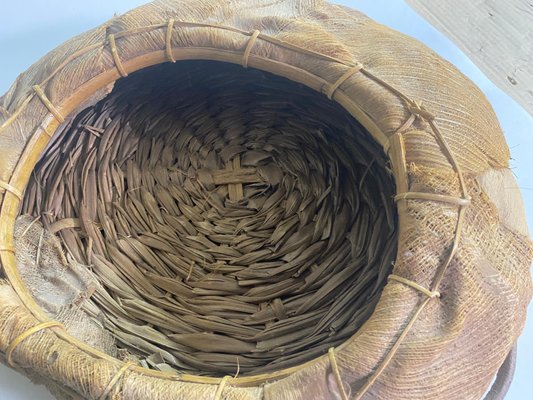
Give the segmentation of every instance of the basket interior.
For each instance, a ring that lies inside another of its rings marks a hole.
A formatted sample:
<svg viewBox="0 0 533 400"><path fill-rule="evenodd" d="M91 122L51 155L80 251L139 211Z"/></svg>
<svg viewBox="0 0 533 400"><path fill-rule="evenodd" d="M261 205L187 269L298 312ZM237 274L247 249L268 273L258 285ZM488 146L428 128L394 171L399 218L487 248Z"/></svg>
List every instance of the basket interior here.
<svg viewBox="0 0 533 400"><path fill-rule="evenodd" d="M108 97L74 116L55 135L32 174L21 212L39 221L47 235L57 234L68 265L83 265L83 300L58 300L45 293L33 292L51 313L59 312L49 303L62 302L61 313L65 308L80 310L112 336L119 349L118 356L133 359L150 368L216 376L239 373L245 375L274 371L304 363L349 339L371 315L392 266L397 246L397 220L393 197L395 189L387 158L368 132L341 107L315 91L278 76L225 63L202 61L185 61L146 68L118 81ZM44 232L36 246L37 267L46 262L40 250Z"/></svg>

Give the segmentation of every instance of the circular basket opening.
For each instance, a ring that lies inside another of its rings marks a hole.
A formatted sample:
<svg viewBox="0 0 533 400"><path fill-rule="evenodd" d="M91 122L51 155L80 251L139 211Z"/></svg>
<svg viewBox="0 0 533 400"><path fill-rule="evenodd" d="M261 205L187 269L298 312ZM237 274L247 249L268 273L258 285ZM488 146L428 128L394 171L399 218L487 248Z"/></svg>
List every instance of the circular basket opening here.
<svg viewBox="0 0 533 400"><path fill-rule="evenodd" d="M27 188L21 213L41 218L46 231L58 234L67 264L87 266L77 276L89 288L95 282L85 299L72 302L115 338L121 357L138 358L145 367L204 375L257 374L299 365L348 340L371 315L391 269L397 246L397 223L393 197L395 189L387 158L369 133L341 107L315 91L276 75L219 62L184 61L146 68L116 82L113 92L95 105L81 111L55 135L35 169ZM44 256L40 249L48 234L33 239L37 259ZM50 311L58 297L40 293Z"/></svg>

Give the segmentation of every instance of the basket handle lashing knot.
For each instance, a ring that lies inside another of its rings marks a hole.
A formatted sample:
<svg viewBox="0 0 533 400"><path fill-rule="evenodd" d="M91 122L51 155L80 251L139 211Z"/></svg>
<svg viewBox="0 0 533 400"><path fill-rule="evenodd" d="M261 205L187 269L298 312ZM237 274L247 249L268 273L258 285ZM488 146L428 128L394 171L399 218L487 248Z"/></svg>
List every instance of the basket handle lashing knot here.
<svg viewBox="0 0 533 400"><path fill-rule="evenodd" d="M439 291L432 291L427 289L415 282L397 275L392 274L388 276L388 280L392 280L401 283L414 289L422 293L428 297L431 298L440 298L441 295Z"/></svg>
<svg viewBox="0 0 533 400"><path fill-rule="evenodd" d="M223 392L230 379L234 378L233 377L228 375L225 375L220 381L215 394L214 399L215 400L221 400L222 398Z"/></svg>
<svg viewBox="0 0 533 400"><path fill-rule="evenodd" d="M116 44L115 36L114 34L110 34L109 36L108 34L108 42L110 46L111 53L117 70L121 76L121 77L125 77L129 76L125 69L119 56Z"/></svg>
<svg viewBox="0 0 533 400"><path fill-rule="evenodd" d="M357 62L354 66L350 68L332 84L328 88L325 93L328 99L332 100L335 93L344 82L352 76L360 71L364 68L363 64Z"/></svg>
<svg viewBox="0 0 533 400"><path fill-rule="evenodd" d="M427 121L431 121L435 119L435 117L431 112L426 109L422 102L411 100L408 105L407 107L410 112L416 116L421 118Z"/></svg>
<svg viewBox="0 0 533 400"><path fill-rule="evenodd" d="M65 329L62 323L55 321L46 321L35 326L29 329L18 336L10 343L6 350L6 357L8 365L14 368L15 364L13 363L12 356L15 349L25 340L32 335L41 331L47 329L54 327Z"/></svg>
<svg viewBox="0 0 533 400"><path fill-rule="evenodd" d="M408 119L390 136L388 141L385 144L383 149L386 154L389 154L389 152L392 146L392 143L393 137L399 137L409 129L410 129L416 119L417 118L415 114L411 113Z"/></svg>
<svg viewBox="0 0 533 400"><path fill-rule="evenodd" d="M58 122L63 123L65 119L58 109L48 98L41 87L38 85L34 85L33 87L34 91L39 98L43 104L56 119Z"/></svg>
<svg viewBox="0 0 533 400"><path fill-rule="evenodd" d="M117 371L117 372L110 381L102 393L98 400L105 400L106 398L116 385L119 380L124 374L124 373L132 367L136 365L136 363L131 361L126 363Z"/></svg>
<svg viewBox="0 0 533 400"><path fill-rule="evenodd" d="M332 346L328 350L328 355L330 363L339 391L342 400L349 400L348 394L346 393L338 365L336 359L335 354L335 350Z"/></svg>
<svg viewBox="0 0 533 400"><path fill-rule="evenodd" d="M391 146L391 139L393 136L397 136L401 135L411 128L416 119L419 118L424 119L428 121L433 121L436 117L424 107L421 102L415 100L411 100L403 95L402 98L406 101L407 105L407 109L410 114L408 119L393 133L384 147L384 151L388 154Z"/></svg>
<svg viewBox="0 0 533 400"><path fill-rule="evenodd" d="M0 189L3 189L8 192L12 194L16 197L21 201L23 200L23 196L22 191L21 191L12 185L7 182L3 181L0 181Z"/></svg>
<svg viewBox="0 0 533 400"><path fill-rule="evenodd" d="M248 68L248 60L252 50L257 40L257 39L261 33L259 30L254 30L251 34L244 51L243 56L242 65L244 68Z"/></svg>

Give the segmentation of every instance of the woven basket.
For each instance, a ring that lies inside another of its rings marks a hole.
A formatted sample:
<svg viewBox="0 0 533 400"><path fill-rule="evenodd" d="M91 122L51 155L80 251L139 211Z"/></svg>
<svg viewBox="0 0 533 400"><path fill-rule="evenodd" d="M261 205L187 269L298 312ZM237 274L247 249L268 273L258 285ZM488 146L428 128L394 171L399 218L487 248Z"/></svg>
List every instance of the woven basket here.
<svg viewBox="0 0 533 400"><path fill-rule="evenodd" d="M24 73L0 101L1 272L0 297L0 346L2 361L46 384L58 398L123 399L480 399L500 369L496 383L487 398L501 398L512 374L513 347L522 328L532 289L529 267L533 256L520 195L508 166L509 153L494 113L479 90L453 67L419 43L375 23L355 11L318 1L258 1L210 2L166 0L140 7L60 46Z"/></svg>

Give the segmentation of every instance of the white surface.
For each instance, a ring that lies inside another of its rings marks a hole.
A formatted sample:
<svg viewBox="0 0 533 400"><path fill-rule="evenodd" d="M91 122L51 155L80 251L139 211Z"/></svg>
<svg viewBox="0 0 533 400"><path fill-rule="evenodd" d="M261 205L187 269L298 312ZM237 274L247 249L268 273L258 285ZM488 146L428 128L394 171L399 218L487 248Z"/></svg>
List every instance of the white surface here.
<svg viewBox="0 0 533 400"><path fill-rule="evenodd" d="M44 387L35 385L27 378L3 365L0 365L0 399L3 400L55 400Z"/></svg>

